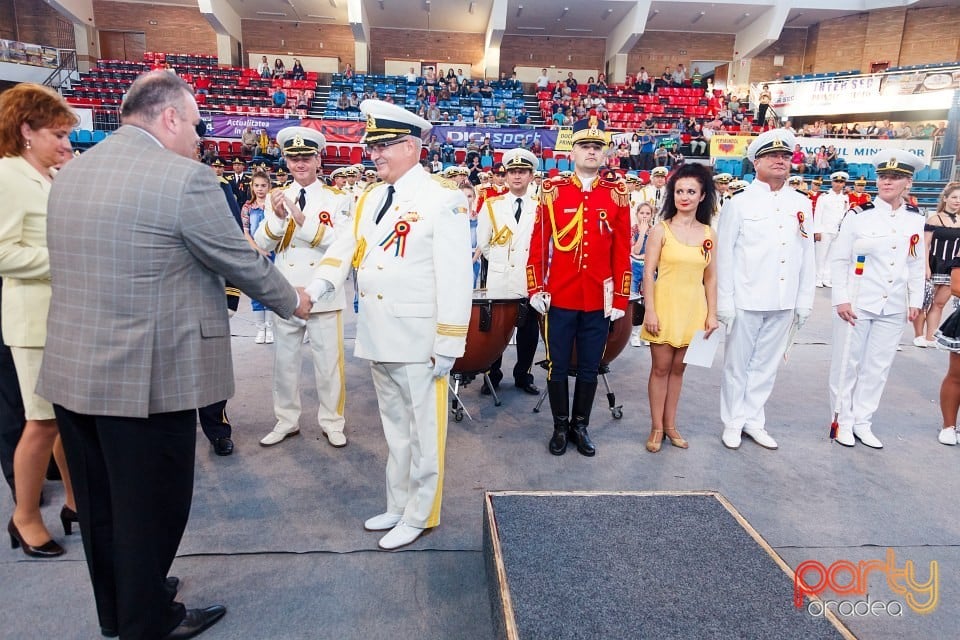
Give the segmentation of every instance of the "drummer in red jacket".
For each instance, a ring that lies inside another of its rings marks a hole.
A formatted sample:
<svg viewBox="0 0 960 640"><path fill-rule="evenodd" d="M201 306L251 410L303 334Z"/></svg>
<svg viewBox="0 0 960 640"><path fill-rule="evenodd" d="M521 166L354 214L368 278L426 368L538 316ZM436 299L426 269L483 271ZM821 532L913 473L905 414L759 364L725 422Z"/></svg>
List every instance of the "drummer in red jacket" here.
<svg viewBox="0 0 960 640"><path fill-rule="evenodd" d="M625 315L631 288L629 196L624 184L599 178L598 173L603 164L607 138L602 122L591 116L574 124L572 158L576 169L572 177L543 180L527 265L527 287L532 307L546 316L545 329L548 363L548 394L554 421L554 431L548 447L553 455L563 455L569 439L584 456L594 456L596 450L586 430L597 386L598 371L611 322ZM576 378L571 419L568 384L571 355L575 346L577 355Z"/></svg>

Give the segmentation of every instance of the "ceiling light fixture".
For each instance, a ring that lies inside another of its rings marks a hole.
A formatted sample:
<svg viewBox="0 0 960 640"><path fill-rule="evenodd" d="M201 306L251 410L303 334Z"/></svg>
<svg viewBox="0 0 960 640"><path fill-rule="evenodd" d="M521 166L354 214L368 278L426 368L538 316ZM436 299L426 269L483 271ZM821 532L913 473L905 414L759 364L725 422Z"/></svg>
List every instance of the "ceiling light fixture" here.
<svg viewBox="0 0 960 640"><path fill-rule="evenodd" d="M329 3L332 8L336 9L337 7L336 0L329 0Z"/></svg>
<svg viewBox="0 0 960 640"><path fill-rule="evenodd" d="M590 29L582 28L565 28L566 33L567 32L571 32L590 33L594 30Z"/></svg>
<svg viewBox="0 0 960 640"><path fill-rule="evenodd" d="M606 20L612 14L613 10L613 9L608 8L604 14L601 18L602 20Z"/></svg>
<svg viewBox="0 0 960 640"><path fill-rule="evenodd" d="M516 28L518 29L516 30L532 31L544 31L545 29L544 27L526 26L520 26Z"/></svg>
<svg viewBox="0 0 960 640"><path fill-rule="evenodd" d="M695 24L701 20L705 15L705 11L700 11L698 15L697 15L691 20L691 24Z"/></svg>
<svg viewBox="0 0 960 640"><path fill-rule="evenodd" d="M562 18L566 16L569 11L569 9L568 7L564 7L560 16Z"/></svg>
<svg viewBox="0 0 960 640"><path fill-rule="evenodd" d="M795 21L804 15L804 13L803 12L799 12L792 17L788 20L787 20L785 24L790 24L790 23Z"/></svg>
<svg viewBox="0 0 960 640"><path fill-rule="evenodd" d="M256 15L269 16L285 17L287 14L283 12L260 11L256 11Z"/></svg>
<svg viewBox="0 0 960 640"><path fill-rule="evenodd" d="M308 14L307 18L311 18L323 20L336 20L336 18L332 16L322 15L312 14Z"/></svg>
<svg viewBox="0 0 960 640"><path fill-rule="evenodd" d="M647 20L647 22L649 22L656 18L660 12L659 10L655 9L648 15Z"/></svg>
<svg viewBox="0 0 960 640"><path fill-rule="evenodd" d="M738 25L750 17L750 13L749 12L745 12L744 14L737 19L734 23L734 24Z"/></svg>
<svg viewBox="0 0 960 640"><path fill-rule="evenodd" d="M470 14L474 14L475 2L471 1L469 4L468 9L468 13Z"/></svg>
<svg viewBox="0 0 960 640"><path fill-rule="evenodd" d="M522 13L524 8L523 5L518 5L517 11L516 12L515 17L520 17Z"/></svg>

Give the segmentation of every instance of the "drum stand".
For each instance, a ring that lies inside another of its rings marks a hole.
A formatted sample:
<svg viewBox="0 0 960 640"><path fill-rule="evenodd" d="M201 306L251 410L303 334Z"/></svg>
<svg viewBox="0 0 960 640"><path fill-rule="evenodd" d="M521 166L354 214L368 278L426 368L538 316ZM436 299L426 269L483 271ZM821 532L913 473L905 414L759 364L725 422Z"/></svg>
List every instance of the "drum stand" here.
<svg viewBox="0 0 960 640"><path fill-rule="evenodd" d="M461 384L464 386L474 379L475 374L453 373L450 377L454 380L452 385L448 382L452 396L450 409L456 422L462 421L464 414L472 421L473 419L467 410L460 397L459 392ZM501 406L502 402L499 397L495 388L486 372L482 374L484 383L490 390L493 397L495 406Z"/></svg>
<svg viewBox="0 0 960 640"><path fill-rule="evenodd" d="M605 364L601 364L598 370L598 374L604 384L606 392L606 396L611 414L614 419L621 419L623 416L622 405L617 405L615 393L611 389L608 382L607 375L610 370L609 365ZM546 386L533 410L534 413L538 413L548 394ZM567 372L570 377L576 377L576 369L572 369ZM547 368L547 360L536 363L545 369Z"/></svg>

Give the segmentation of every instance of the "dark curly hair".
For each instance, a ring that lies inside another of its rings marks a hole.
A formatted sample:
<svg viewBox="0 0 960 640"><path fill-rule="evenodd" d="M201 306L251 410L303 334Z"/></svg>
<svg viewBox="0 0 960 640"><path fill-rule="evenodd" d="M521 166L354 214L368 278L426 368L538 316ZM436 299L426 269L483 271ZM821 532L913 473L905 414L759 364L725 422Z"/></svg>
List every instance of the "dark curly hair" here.
<svg viewBox="0 0 960 640"><path fill-rule="evenodd" d="M697 209L696 216L697 221L705 225L710 224L715 205L715 189L712 177L714 172L706 165L695 163L690 163L682 165L672 172L667 181L665 198L662 207L661 219L666 220L675 216L677 212L674 196L675 187L678 180L684 178L693 178L699 182L704 196Z"/></svg>

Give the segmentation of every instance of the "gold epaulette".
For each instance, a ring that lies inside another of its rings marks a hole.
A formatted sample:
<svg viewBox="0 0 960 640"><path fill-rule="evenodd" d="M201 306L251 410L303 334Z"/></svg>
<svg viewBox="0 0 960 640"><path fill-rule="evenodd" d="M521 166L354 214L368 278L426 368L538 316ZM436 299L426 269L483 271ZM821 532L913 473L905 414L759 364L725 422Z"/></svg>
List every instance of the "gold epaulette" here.
<svg viewBox="0 0 960 640"><path fill-rule="evenodd" d="M449 189L455 190L459 190L459 185L455 182L438 174L430 174L430 177L437 182L442 186Z"/></svg>
<svg viewBox="0 0 960 640"><path fill-rule="evenodd" d="M331 191L337 195L345 195L346 192L338 188L330 186L323 184L325 185L322 185L324 189Z"/></svg>
<svg viewBox="0 0 960 640"><path fill-rule="evenodd" d="M558 186L562 184L568 184L569 180L565 178L560 178L558 179L547 179L542 181L540 188L540 203L547 205L552 205L558 194Z"/></svg>
<svg viewBox="0 0 960 640"><path fill-rule="evenodd" d="M630 201L629 193L627 190L626 184L622 182L612 182L601 179L598 184L603 187L611 189L611 197L618 206L630 206Z"/></svg>
<svg viewBox="0 0 960 640"><path fill-rule="evenodd" d="M490 203L495 202L495 201L504 199L504 198L506 194L499 194L501 195L496 195L485 199L485 203Z"/></svg>

